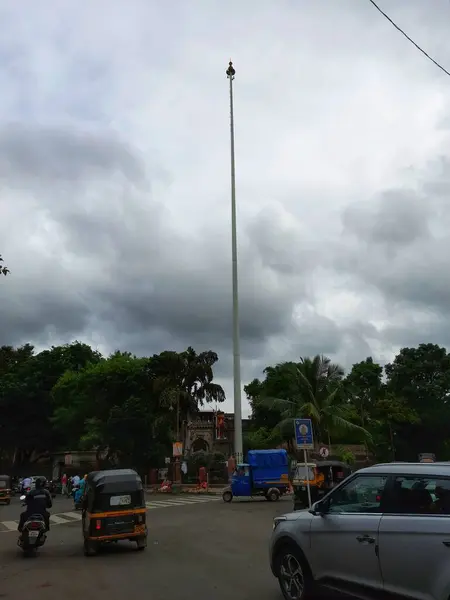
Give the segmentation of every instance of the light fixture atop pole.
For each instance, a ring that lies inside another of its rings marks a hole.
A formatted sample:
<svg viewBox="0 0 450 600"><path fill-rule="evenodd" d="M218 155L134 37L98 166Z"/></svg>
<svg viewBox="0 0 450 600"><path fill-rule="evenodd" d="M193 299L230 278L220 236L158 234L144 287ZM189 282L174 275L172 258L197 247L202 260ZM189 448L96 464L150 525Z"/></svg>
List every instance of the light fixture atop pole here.
<svg viewBox="0 0 450 600"><path fill-rule="evenodd" d="M234 454L238 462L243 460L242 412L241 395L240 345L238 287L237 233L236 208L235 161L234 126L233 83L235 76L235 70L231 61L226 72L229 82L230 112L230 138L231 160L231 219L232 241L232 286L233 308L233 368L234 390Z"/></svg>

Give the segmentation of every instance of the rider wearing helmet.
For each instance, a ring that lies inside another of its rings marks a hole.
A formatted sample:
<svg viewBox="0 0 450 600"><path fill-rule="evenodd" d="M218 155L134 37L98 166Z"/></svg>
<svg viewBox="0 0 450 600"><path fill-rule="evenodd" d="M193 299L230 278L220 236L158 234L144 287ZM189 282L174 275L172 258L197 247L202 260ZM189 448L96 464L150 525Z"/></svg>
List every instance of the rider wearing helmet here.
<svg viewBox="0 0 450 600"><path fill-rule="evenodd" d="M47 509L52 508L52 500L51 495L48 490L44 486L44 480L38 477L35 482L35 489L31 490L26 496L25 501L26 505L26 509L20 516L18 530L22 532L23 524L33 515L43 515L46 526L47 532L50 527L50 514Z"/></svg>

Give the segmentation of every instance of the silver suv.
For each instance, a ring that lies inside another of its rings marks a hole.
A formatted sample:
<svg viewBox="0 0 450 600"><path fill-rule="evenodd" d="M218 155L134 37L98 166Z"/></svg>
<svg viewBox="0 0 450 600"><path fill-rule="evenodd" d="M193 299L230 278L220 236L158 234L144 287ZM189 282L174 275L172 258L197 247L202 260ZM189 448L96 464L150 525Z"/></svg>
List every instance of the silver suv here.
<svg viewBox="0 0 450 600"><path fill-rule="evenodd" d="M349 477L309 510L298 511L275 518L270 545L271 570L278 579L285 600L307 600L313 595L316 585L358 597L370 598L391 597L421 600L450 600L450 463L392 463L378 465L360 470Z"/></svg>

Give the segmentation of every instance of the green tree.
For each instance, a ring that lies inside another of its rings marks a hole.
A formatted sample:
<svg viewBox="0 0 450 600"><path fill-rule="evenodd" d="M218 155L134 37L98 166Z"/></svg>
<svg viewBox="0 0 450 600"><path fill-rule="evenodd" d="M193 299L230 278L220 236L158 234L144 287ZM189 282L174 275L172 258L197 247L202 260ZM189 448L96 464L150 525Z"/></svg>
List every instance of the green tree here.
<svg viewBox="0 0 450 600"><path fill-rule="evenodd" d="M365 428L367 420L370 416L374 406L378 400L384 396L384 387L382 379L383 375L383 369L379 364L375 363L371 357L367 357L365 361L360 362L353 365L352 369L345 379L344 385L351 401L356 409L361 426Z"/></svg>
<svg viewBox="0 0 450 600"><path fill-rule="evenodd" d="M416 412L406 401L389 391L383 381L383 368L369 357L364 361L354 364L352 369L346 378L344 384L350 399L349 412L349 418L369 430L372 438L371 443L366 445L367 451L371 451L379 460L390 460L396 457L397 446L401 446L401 440L397 439L398 431L403 427L420 421Z"/></svg>
<svg viewBox="0 0 450 600"><path fill-rule="evenodd" d="M4 262L2 257L0 254L0 275L6 275L10 273L9 269L2 263Z"/></svg>
<svg viewBox="0 0 450 600"><path fill-rule="evenodd" d="M79 369L89 362L99 360L99 355L87 345L79 342L67 345L54 347L34 355L32 346L26 345L20 348L3 347L0 351L0 410L3 433L2 446L14 465L25 464L33 462L55 450L65 440L57 436L51 421L53 409L51 398L52 388L67 369Z"/></svg>
<svg viewBox="0 0 450 600"><path fill-rule="evenodd" d="M117 352L108 359L93 363L78 371L67 371L60 379L53 389L54 413L53 421L58 431L65 434L69 443L74 447L85 449L96 449L99 453L106 450L111 461L138 468L159 463L162 457L166 456L170 445L170 436L169 411L161 408L155 386L155 378L149 369L150 358L138 358L127 353Z"/></svg>
<svg viewBox="0 0 450 600"><path fill-rule="evenodd" d="M168 408L174 415L173 421L174 425L174 437L183 442L185 441L185 426L190 414L197 412L204 403L221 402L225 401L225 392L221 386L213 382L214 375L213 368L218 359L217 353L211 351L207 351L197 354L193 348L189 347L186 351L179 353L172 351L166 351L152 357L148 365L149 372L155 381L155 389L158 394L161 405Z"/></svg>
<svg viewBox="0 0 450 600"><path fill-rule="evenodd" d="M270 429L266 427L261 427L257 429L248 431L244 435L244 455L249 450L258 450L275 448L281 444L283 440L280 430L275 425L274 428Z"/></svg>
<svg viewBox="0 0 450 600"><path fill-rule="evenodd" d="M447 423L450 419L450 406L448 402L450 391L450 356L445 349L436 344L421 344L416 348L402 348L391 364L386 365L385 370L387 381L387 390L393 397L401 399L418 416L418 421L414 423L408 423L397 427L396 437L401 459L417 460L417 455L421 452L434 452L442 459L450 458L447 453L449 435Z"/></svg>
<svg viewBox="0 0 450 600"><path fill-rule="evenodd" d="M416 425L420 423L420 419L416 411L408 405L406 401L400 398L394 396L385 390L385 395L377 399L372 407L368 419L368 425L372 434L373 443L371 448L375 456L380 460L395 460L400 456L404 455L404 442L401 435L403 428L407 428L412 425Z"/></svg>
<svg viewBox="0 0 450 600"><path fill-rule="evenodd" d="M262 428L272 431L281 420L281 412L277 407L269 406L261 402L261 397L284 397L284 392L283 383L286 379L283 374L279 364L276 368L270 367L264 369L265 379L262 383L258 378L243 387L251 408L250 427L252 431L256 431Z"/></svg>
<svg viewBox="0 0 450 600"><path fill-rule="evenodd" d="M273 368L267 369L269 377L275 378L279 383L279 388L283 395L272 397L266 394L266 390L261 394L260 402L263 406L280 411L281 419L278 423L277 427L286 441L292 440L293 426L293 419L298 417L311 418L317 441L330 443L334 434L341 435L344 431L359 432L361 437L368 436L368 432L348 419L345 392L342 379L344 374L343 370L339 365L333 364L329 358L318 355L312 358L301 358L299 363L283 363Z"/></svg>

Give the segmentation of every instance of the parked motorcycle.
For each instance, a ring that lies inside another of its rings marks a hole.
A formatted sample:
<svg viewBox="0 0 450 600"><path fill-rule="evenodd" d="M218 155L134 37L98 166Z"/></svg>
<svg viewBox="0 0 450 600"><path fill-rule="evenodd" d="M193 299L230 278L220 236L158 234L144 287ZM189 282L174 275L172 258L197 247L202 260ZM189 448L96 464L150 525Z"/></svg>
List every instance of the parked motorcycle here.
<svg viewBox="0 0 450 600"><path fill-rule="evenodd" d="M31 556L35 555L38 548L44 545L47 537L45 521L43 516L39 514L35 514L30 516L25 523L17 541L18 546L22 549L24 556ZM25 494L19 498L22 502L22 506L25 506Z"/></svg>

